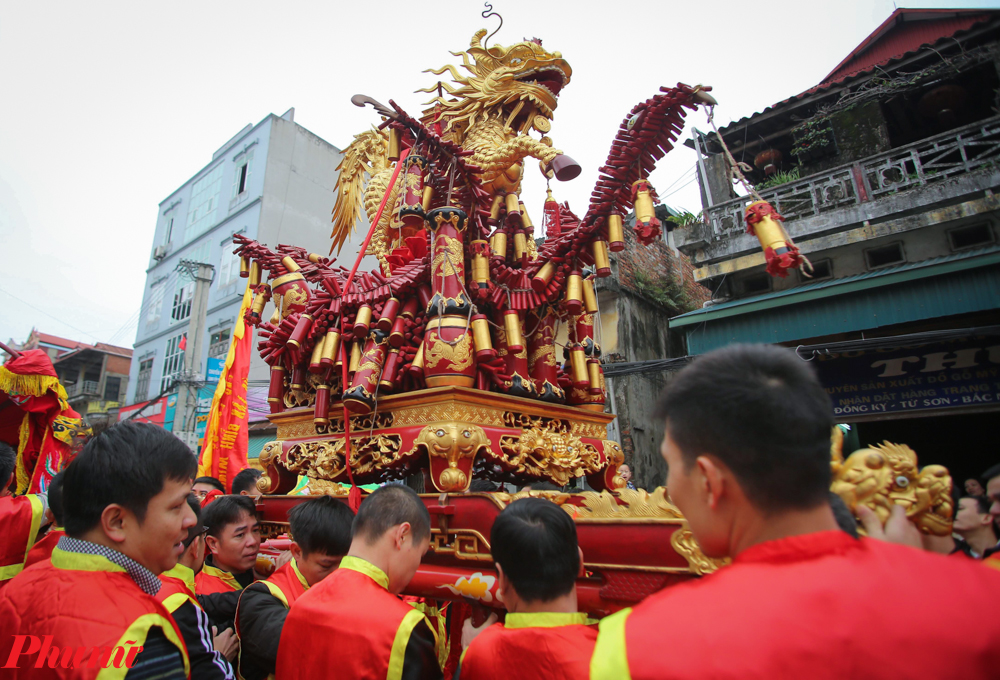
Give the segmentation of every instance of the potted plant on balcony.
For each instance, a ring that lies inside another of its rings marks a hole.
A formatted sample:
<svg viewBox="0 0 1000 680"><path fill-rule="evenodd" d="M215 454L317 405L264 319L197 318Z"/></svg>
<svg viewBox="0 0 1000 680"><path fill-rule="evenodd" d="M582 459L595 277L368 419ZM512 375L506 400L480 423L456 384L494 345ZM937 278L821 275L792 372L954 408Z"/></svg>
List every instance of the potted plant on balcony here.
<svg viewBox="0 0 1000 680"><path fill-rule="evenodd" d="M794 143L791 153L802 164L836 154L837 150L833 129L828 119L806 121L792 130Z"/></svg>

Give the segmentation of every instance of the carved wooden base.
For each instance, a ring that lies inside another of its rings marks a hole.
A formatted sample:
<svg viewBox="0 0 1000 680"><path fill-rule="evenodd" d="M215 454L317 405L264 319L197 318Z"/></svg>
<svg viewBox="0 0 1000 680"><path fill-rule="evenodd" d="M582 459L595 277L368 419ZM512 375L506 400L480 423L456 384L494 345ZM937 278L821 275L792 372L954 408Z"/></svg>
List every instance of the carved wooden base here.
<svg viewBox="0 0 1000 680"><path fill-rule="evenodd" d="M351 470L357 484L376 483L405 477L425 469L435 489L450 492L466 491L473 477L522 484L545 479L563 487L573 478L585 477L596 490L615 489L625 485L615 474L623 456L617 442L607 440L607 424L615 417L610 414L461 387L447 386L379 398L375 413L351 418ZM343 410L339 402L330 405L330 424L315 425L311 408L297 408L268 416L278 429L278 439L266 445L259 458L268 478L258 486L268 494L283 494L294 488L298 475L334 482L346 482Z"/></svg>

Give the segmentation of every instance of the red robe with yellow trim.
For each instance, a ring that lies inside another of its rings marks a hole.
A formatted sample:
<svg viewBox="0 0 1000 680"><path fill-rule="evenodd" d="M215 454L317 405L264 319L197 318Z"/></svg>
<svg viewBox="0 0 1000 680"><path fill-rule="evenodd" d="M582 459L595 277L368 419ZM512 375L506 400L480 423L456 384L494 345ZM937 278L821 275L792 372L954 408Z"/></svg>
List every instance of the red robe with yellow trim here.
<svg viewBox="0 0 1000 680"><path fill-rule="evenodd" d="M842 531L826 531L769 541L750 547L735 558L734 563L708 576L656 593L632 609L604 618L591 667L593 680L629 677L633 680L780 678L840 679L959 678L966 680L996 678L1000 672L1000 618L983 613L1000 602L1000 574L972 561L965 561L872 539L854 539Z"/></svg>
<svg viewBox="0 0 1000 680"><path fill-rule="evenodd" d="M0 497L0 589L23 569L29 552L34 544L41 524L43 509L41 500L33 495L16 497L10 496Z"/></svg>
<svg viewBox="0 0 1000 680"><path fill-rule="evenodd" d="M306 592L307 588L299 577L294 567L294 560L290 560L271 575L264 582L272 585L278 588L284 596L286 607L290 608L300 596Z"/></svg>
<svg viewBox="0 0 1000 680"><path fill-rule="evenodd" d="M275 675L282 680L349 679L379 679L404 677L404 656L413 631L419 625L425 626L430 638L426 673L407 677L442 677L434 651L433 633L422 614L389 592L368 573L374 570L384 579L385 575L367 563L361 567L365 572L356 570L350 565L364 561L346 556L338 569L299 597L286 618L280 642Z"/></svg>
<svg viewBox="0 0 1000 680"><path fill-rule="evenodd" d="M204 595L237 591L242 589L242 587L231 573L225 571L211 565L205 564L201 571L195 577L196 591L198 595Z"/></svg>
<svg viewBox="0 0 1000 680"><path fill-rule="evenodd" d="M0 657L5 663L2 676L7 680L26 678L33 680L90 680L98 677L100 663L88 664L95 646L104 653L97 661L103 661L112 653L112 666L120 660L122 670L138 653L152 627L159 627L167 639L180 650L186 672L188 668L187 654L181 635L167 610L153 597L145 593L123 569L101 556L67 552L56 548L48 562L41 562L22 572L0 594ZM42 643L32 651L32 638ZM43 654L42 669L34 665ZM54 660L55 669L49 667L49 660Z"/></svg>
<svg viewBox="0 0 1000 680"><path fill-rule="evenodd" d="M63 528L59 527L52 527L45 535L42 539L37 541L28 553L25 565L27 567L38 562L48 560L52 552L65 532Z"/></svg>
<svg viewBox="0 0 1000 680"><path fill-rule="evenodd" d="M513 675L522 680L588 680L591 658L598 633L596 626L587 626L585 614L559 614L553 613L523 614L507 613L505 622L492 625L475 638L463 655L460 667L460 680L506 680ZM516 663L516 672L512 673L512 661Z"/></svg>
<svg viewBox="0 0 1000 680"><path fill-rule="evenodd" d="M186 601L190 601L200 609L201 605L197 599L195 593L181 575L186 568L178 563L174 568L158 575L162 586L155 596L158 602L163 603L172 614L178 607Z"/></svg>
<svg viewBox="0 0 1000 680"><path fill-rule="evenodd" d="M249 680L260 677L274 677L277 651L288 610L308 588L296 568L294 559L279 567L267 580L255 582L242 591L235 618L235 629L240 642L238 668L240 676Z"/></svg>

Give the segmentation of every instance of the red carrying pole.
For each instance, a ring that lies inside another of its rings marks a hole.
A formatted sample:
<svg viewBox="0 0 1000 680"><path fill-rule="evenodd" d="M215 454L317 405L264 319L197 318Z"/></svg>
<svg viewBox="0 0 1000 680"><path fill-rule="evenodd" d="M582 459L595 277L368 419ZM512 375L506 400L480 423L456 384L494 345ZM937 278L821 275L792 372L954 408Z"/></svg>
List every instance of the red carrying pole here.
<svg viewBox="0 0 1000 680"><path fill-rule="evenodd" d="M394 185L410 149L403 149L392 174L385 193L374 218L371 223L369 231L361 247L355 263L346 280L342 293L347 294L372 238L376 227L379 222L390 197ZM350 413L345 402L343 408L345 446L344 450L345 460L345 466L351 486L348 498L349 507L356 513L360 505L360 491L354 481L350 460L351 449L350 426ZM342 389L346 390L348 385L349 367L350 360L346 353L348 342L342 342L340 347L342 366ZM342 337L344 337L344 315L342 311L340 320Z"/></svg>

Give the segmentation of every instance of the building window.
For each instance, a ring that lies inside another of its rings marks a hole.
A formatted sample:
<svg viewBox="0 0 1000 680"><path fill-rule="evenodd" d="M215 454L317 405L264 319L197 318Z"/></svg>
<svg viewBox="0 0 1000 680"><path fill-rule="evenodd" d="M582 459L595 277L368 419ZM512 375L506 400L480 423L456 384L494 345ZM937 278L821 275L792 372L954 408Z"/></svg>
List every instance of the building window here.
<svg viewBox="0 0 1000 680"><path fill-rule="evenodd" d="M166 281L161 280L152 286L150 290L149 302L147 304L147 310L146 323L148 327L157 324L161 318L163 302L164 292L166 285Z"/></svg>
<svg viewBox="0 0 1000 680"><path fill-rule="evenodd" d="M160 387L160 391L164 392L173 384L175 376L181 369L183 365L184 351L180 346L182 339L186 337L186 334L181 334L168 339L167 344Z"/></svg>
<svg viewBox="0 0 1000 680"><path fill-rule="evenodd" d="M906 261L901 242L897 242L880 247L865 250L864 252L868 268L873 269L898 264L905 263Z"/></svg>
<svg viewBox="0 0 1000 680"><path fill-rule="evenodd" d="M988 223L983 223L975 225L957 228L948 231L948 237L952 250L959 250L981 246L990 244L994 242L994 235Z"/></svg>
<svg viewBox="0 0 1000 680"><path fill-rule="evenodd" d="M748 276L741 281L742 292L745 294L755 294L771 291L771 276L765 273Z"/></svg>
<svg viewBox="0 0 1000 680"><path fill-rule="evenodd" d="M174 217L169 215L166 219L166 224L165 237L163 242L164 246L170 244L172 240L172 234L174 222Z"/></svg>
<svg viewBox="0 0 1000 680"><path fill-rule="evenodd" d="M121 378L117 377L106 377L105 381L104 398L103 396L104 401L118 402L120 393L121 383Z"/></svg>
<svg viewBox="0 0 1000 680"><path fill-rule="evenodd" d="M812 262L812 271L810 276L806 276L805 268L800 268L799 275L801 282L806 283L817 280L832 278L832 261L828 259Z"/></svg>
<svg viewBox="0 0 1000 680"><path fill-rule="evenodd" d="M183 283L178 279L172 307L171 318L176 321L187 319L190 315L194 288L194 282Z"/></svg>
<svg viewBox="0 0 1000 680"><path fill-rule="evenodd" d="M134 403L145 401L148 399L148 391L152 373L153 363L153 358L152 357L140 361L136 390L134 398Z"/></svg>
<svg viewBox="0 0 1000 680"><path fill-rule="evenodd" d="M245 153L238 161L235 169L234 180L231 198L236 198L245 192L247 188L251 174L253 157L253 151L251 150Z"/></svg>
<svg viewBox="0 0 1000 680"><path fill-rule="evenodd" d="M214 224L222 177L223 167L221 163L195 183L192 188L191 206L184 235L185 244L203 233Z"/></svg>
<svg viewBox="0 0 1000 680"><path fill-rule="evenodd" d="M220 290L228 287L235 283L239 277L240 271L240 262L241 258L229 251L228 247L224 246L220 261L219 270L218 283Z"/></svg>
<svg viewBox="0 0 1000 680"><path fill-rule="evenodd" d="M210 338L209 357L224 357L227 355L230 343L231 332L228 328L211 334Z"/></svg>

